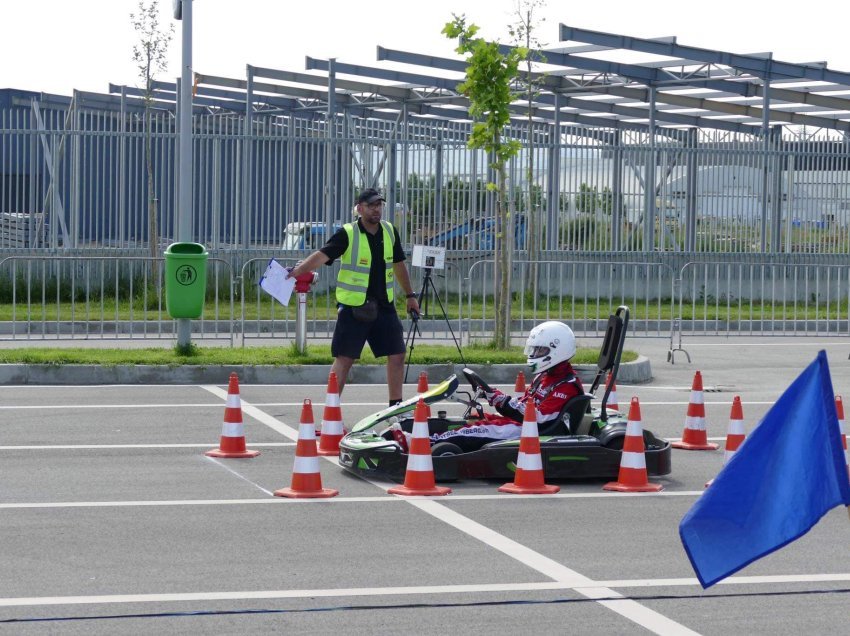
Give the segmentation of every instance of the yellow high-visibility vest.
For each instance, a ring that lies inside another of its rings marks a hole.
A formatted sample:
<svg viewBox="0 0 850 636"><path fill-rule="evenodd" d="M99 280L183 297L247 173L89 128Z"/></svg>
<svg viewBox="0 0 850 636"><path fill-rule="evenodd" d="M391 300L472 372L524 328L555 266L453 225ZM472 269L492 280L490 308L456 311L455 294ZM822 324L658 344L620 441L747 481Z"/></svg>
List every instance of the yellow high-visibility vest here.
<svg viewBox="0 0 850 636"><path fill-rule="evenodd" d="M351 306L358 306L363 304L366 300L372 256L367 237L361 237L361 232L357 223L348 223L343 226L348 238L348 247L340 259L341 266L337 277L336 298L339 303ZM383 236L383 256L385 264L385 277L387 297L391 303L394 298L393 251L395 235L392 225L386 221L381 221Z"/></svg>

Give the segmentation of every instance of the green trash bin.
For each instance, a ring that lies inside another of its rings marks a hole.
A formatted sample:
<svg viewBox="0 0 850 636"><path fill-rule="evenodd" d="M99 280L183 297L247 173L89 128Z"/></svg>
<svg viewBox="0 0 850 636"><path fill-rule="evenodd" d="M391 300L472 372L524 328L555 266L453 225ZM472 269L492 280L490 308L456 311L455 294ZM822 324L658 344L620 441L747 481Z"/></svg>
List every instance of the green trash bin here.
<svg viewBox="0 0 850 636"><path fill-rule="evenodd" d="M206 290L207 266L208 253L204 245L197 243L180 242L169 245L165 252L165 276L166 310L173 319L196 319L202 316Z"/></svg>

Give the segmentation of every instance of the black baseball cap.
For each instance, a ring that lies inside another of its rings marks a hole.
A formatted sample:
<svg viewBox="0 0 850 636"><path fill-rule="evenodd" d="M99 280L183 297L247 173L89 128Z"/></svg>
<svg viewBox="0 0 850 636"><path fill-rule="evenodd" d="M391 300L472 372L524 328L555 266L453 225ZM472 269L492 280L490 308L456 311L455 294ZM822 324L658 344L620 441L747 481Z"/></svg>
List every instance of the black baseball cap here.
<svg viewBox="0 0 850 636"><path fill-rule="evenodd" d="M382 194L377 190L373 188L367 188L360 192L357 201L358 204L364 203L368 204L372 204L378 201L386 201Z"/></svg>

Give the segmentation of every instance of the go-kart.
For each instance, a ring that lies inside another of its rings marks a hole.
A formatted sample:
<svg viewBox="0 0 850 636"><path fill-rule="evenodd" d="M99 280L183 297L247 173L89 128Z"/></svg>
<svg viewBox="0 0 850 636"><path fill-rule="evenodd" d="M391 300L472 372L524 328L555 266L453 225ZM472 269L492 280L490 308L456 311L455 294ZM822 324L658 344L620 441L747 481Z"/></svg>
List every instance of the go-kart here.
<svg viewBox="0 0 850 636"><path fill-rule="evenodd" d="M625 414L606 408L612 383L606 384L600 405L595 407L591 403L604 375L609 372L616 381L628 320L628 307L621 306L610 316L597 365L597 372L589 392L569 399L555 421L539 432L544 475L547 480L586 479L617 479L627 423ZM485 419L484 397L492 388L473 370L464 367L462 371L472 391L459 390L459 378L453 374L428 391L361 419L340 442L339 462L345 469L371 477L384 477L399 482L404 481L408 456L402 440L397 441L399 429L410 434L413 427L413 412L419 399L431 406L447 399L465 405L465 410L460 417L451 417L443 410L428 418L429 434L433 436ZM452 481L465 478L514 479L520 439L491 441L476 448L464 447L464 441L456 437L449 441L432 442L432 461L436 481ZM671 446L669 441L656 437L651 431L643 430L647 471L649 475L665 475L671 473Z"/></svg>

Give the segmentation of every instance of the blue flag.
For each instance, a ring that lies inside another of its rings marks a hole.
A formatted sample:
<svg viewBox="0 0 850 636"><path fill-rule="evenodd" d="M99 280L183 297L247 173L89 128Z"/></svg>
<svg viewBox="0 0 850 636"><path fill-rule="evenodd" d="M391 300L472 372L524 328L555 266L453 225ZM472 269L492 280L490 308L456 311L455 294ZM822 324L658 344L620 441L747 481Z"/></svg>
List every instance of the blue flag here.
<svg viewBox="0 0 850 636"><path fill-rule="evenodd" d="M830 510L840 504L850 505L850 487L830 376L825 351L820 351L817 357L784 392L705 492L680 521L679 533L687 554L701 584L706 588L805 534Z"/></svg>

